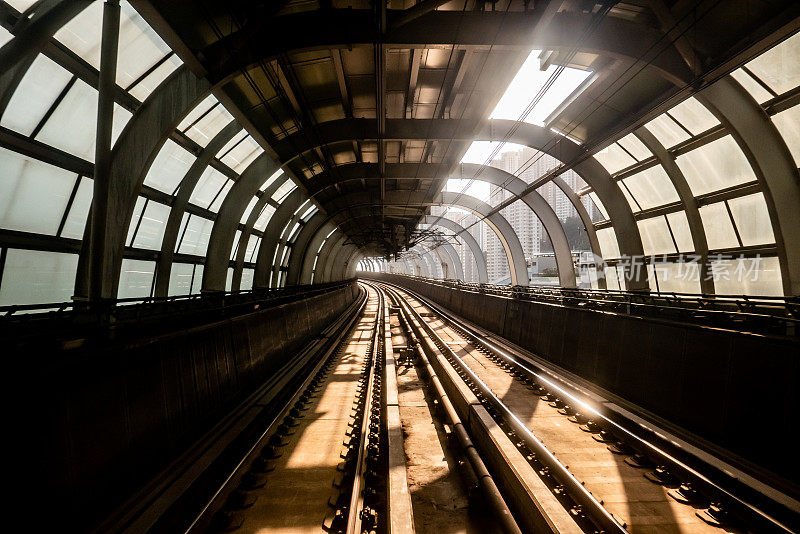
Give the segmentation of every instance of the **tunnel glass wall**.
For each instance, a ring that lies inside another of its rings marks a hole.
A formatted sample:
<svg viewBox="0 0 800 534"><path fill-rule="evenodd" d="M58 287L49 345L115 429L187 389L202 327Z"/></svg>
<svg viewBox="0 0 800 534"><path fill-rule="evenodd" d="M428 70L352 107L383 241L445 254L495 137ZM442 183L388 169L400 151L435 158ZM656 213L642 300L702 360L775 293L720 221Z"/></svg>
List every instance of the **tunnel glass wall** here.
<svg viewBox="0 0 800 534"><path fill-rule="evenodd" d="M639 125L592 155L591 159L623 197L635 227L610 219L603 192L593 190L580 167L536 189L557 218L565 205L579 213L575 235L582 243L569 258L579 282L596 288L625 289L632 263L645 272L650 291L756 295L798 294L796 252L800 247L796 214L782 202L785 191L800 188L800 109L796 95L800 86L800 36L794 35L746 62L715 83ZM332 262L355 264L362 256L301 188L294 176L283 173L237 109L230 109L217 87L211 87L187 107L149 154L129 205L130 217L119 234L123 249L116 292L117 298L188 295L205 290L241 290L323 281L346 273ZM0 305L70 301L80 284L92 204L104 3L97 1L64 22L48 42L3 69L0 88ZM148 107L167 97L161 91L188 71L181 59L127 1L121 1L113 113L106 117L115 153ZM457 230L446 230L452 248L420 245L403 262L383 263L372 260L371 267L479 281L484 267L510 284L512 268L505 254L486 254L491 248L504 249L503 238L492 230L475 240L484 257L477 256ZM556 279L547 255L534 250L533 240L554 242L552 231L526 236L522 217L543 218L519 200L502 211L519 240L531 278ZM59 3L1 0L0 46L12 44L40 12ZM529 147L511 169L527 185L561 163ZM471 229L488 226L474 213L447 207L440 215ZM641 241L642 255L636 258L622 253L624 240ZM495 185L496 203L509 196L509 188ZM773 164L784 156L790 163L787 170ZM216 270L216 258L228 263ZM565 235L573 235L562 218Z"/></svg>

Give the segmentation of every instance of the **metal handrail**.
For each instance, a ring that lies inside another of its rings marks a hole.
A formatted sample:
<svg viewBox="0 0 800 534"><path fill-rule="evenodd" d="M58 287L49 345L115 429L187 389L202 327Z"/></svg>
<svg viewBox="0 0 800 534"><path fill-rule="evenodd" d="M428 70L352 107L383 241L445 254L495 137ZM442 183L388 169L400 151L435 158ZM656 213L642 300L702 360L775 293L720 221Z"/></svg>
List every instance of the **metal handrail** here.
<svg viewBox="0 0 800 534"><path fill-rule="evenodd" d="M633 315L680 317L694 322L706 320L753 324L778 331L782 334L795 335L800 324L800 298L744 295L711 295L673 292L656 294L636 291L584 289L544 286L515 286L471 283L454 280L443 280L397 273L390 273L394 276L399 276L457 290L508 297L513 299L552 303L564 306L611 311Z"/></svg>

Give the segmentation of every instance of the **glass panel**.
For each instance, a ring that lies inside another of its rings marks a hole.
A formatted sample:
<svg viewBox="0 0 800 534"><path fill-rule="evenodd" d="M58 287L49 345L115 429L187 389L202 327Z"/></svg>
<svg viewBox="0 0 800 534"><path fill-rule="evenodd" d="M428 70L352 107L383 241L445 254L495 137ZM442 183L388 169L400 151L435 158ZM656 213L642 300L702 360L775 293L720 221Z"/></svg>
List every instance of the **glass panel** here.
<svg viewBox="0 0 800 534"><path fill-rule="evenodd" d="M244 262L253 262L257 253L257 246L259 243L260 238L252 234L249 238L244 258Z"/></svg>
<svg viewBox="0 0 800 534"><path fill-rule="evenodd" d="M120 7L120 19L119 44L116 83L125 89L172 50L167 45L131 6L127 1L122 1Z"/></svg>
<svg viewBox="0 0 800 534"><path fill-rule="evenodd" d="M229 179L225 184L220 192L217 196L213 203L209 206L209 210L215 213L218 212L228 193L233 185L233 181Z"/></svg>
<svg viewBox="0 0 800 534"><path fill-rule="evenodd" d="M652 156L652 154L642 141L632 133L630 133L617 141L620 145L638 160L642 161Z"/></svg>
<svg viewBox="0 0 800 534"><path fill-rule="evenodd" d="M657 254L669 254L677 251L670 235L667 223L667 218L663 216L654 217L636 222L642 237L642 243L645 255L650 256Z"/></svg>
<svg viewBox="0 0 800 534"><path fill-rule="evenodd" d="M8 30L1 26L0 27L0 47L4 45L8 42L13 38L13 36Z"/></svg>
<svg viewBox="0 0 800 534"><path fill-rule="evenodd" d="M213 225L213 221L195 215L191 215L188 221L178 252L182 254L190 254L198 256L205 256Z"/></svg>
<svg viewBox="0 0 800 534"><path fill-rule="evenodd" d="M676 263L664 262L658 262L648 266L655 272L658 283L658 288L660 292L693 293L697 294L701 293L700 276L700 263L696 262L680 262Z"/></svg>
<svg viewBox="0 0 800 534"><path fill-rule="evenodd" d="M130 94L142 102L175 70L179 67L182 63L176 55L173 55L153 71L146 77L129 90Z"/></svg>
<svg viewBox="0 0 800 534"><path fill-rule="evenodd" d="M733 138L729 135L698 148L688 153L678 156L676 160L692 191L695 196L715 191L735 185L755 181L756 177L745 156Z"/></svg>
<svg viewBox="0 0 800 534"><path fill-rule="evenodd" d="M74 155L93 162L94 158L97 111L97 91L81 80L77 80L49 118L42 129L37 135L36 139Z"/></svg>
<svg viewBox="0 0 800 534"><path fill-rule="evenodd" d="M213 106L217 104L218 100L213 95L209 95L191 110L178 125L177 129L183 132L192 124L196 121Z"/></svg>
<svg viewBox="0 0 800 534"><path fill-rule="evenodd" d="M241 129L223 146L215 156L218 159L229 152L231 148L238 144L242 139L248 135L245 129Z"/></svg>
<svg viewBox="0 0 800 534"><path fill-rule="evenodd" d="M670 148L690 138L689 134L685 131L666 114L663 114L644 125L666 148Z"/></svg>
<svg viewBox="0 0 800 534"><path fill-rule="evenodd" d="M595 192L591 192L587 194L591 199L595 206L602 216L603 220L608 220L609 218L607 211L604 206Z"/></svg>
<svg viewBox="0 0 800 534"><path fill-rule="evenodd" d="M218 104L192 126L185 132L187 136L197 142L200 146L205 147L210 141L215 136L229 123L234 119L222 104Z"/></svg>
<svg viewBox="0 0 800 534"><path fill-rule="evenodd" d="M794 107L772 116L772 120L779 131L791 153L794 159L796 166L800 167L800 105Z"/></svg>
<svg viewBox="0 0 800 534"><path fill-rule="evenodd" d="M250 200L240 220L240 223L245 224L250 215L252 210L260 198L255 196Z"/></svg>
<svg viewBox="0 0 800 534"><path fill-rule="evenodd" d="M21 13L23 13L37 2L39 0L5 0L5 4L6 3Z"/></svg>
<svg viewBox="0 0 800 534"><path fill-rule="evenodd" d="M134 231L135 231L138 225L146 200L144 197L139 196L136 201L133 212L125 242L127 244L130 246Z"/></svg>
<svg viewBox="0 0 800 534"><path fill-rule="evenodd" d="M604 259L617 258L620 256L616 235L613 229L611 227L602 229L596 231L602 255Z"/></svg>
<svg viewBox="0 0 800 534"><path fill-rule="evenodd" d="M190 202L203 208L208 208L218 193L229 179L226 176L212 167L208 166L202 174L195 187L190 198Z"/></svg>
<svg viewBox="0 0 800 534"><path fill-rule="evenodd" d="M743 87L760 105L774 96L742 69L738 69L730 74L732 77L743 86Z"/></svg>
<svg viewBox="0 0 800 534"><path fill-rule="evenodd" d="M654 255L672 253L677 252L670 233L666 218L663 216L659 216L642 220L637 222L641 237L645 255Z"/></svg>
<svg viewBox="0 0 800 534"><path fill-rule="evenodd" d="M103 2L92 2L88 7L70 21L55 34L55 38L66 46L76 54L95 68L99 70L100 64L101 46L100 46L102 23Z"/></svg>
<svg viewBox="0 0 800 534"><path fill-rule="evenodd" d="M577 91L592 73L592 71L560 66L553 64L541 69L542 50L533 49L502 96L489 118L517 120L543 126L548 119L553 120L549 116L554 112ZM542 90L542 95L536 105L531 106L532 100ZM554 72L562 68L562 73L552 80L550 79Z"/></svg>
<svg viewBox="0 0 800 534"><path fill-rule="evenodd" d="M117 104L114 104L113 120L112 127L112 149L128 122L132 116L131 112Z"/></svg>
<svg viewBox="0 0 800 534"><path fill-rule="evenodd" d="M132 298L145 298L151 295L152 284L156 265L154 261L149 261L129 259L123 259L118 291L117 299Z"/></svg>
<svg viewBox="0 0 800 534"><path fill-rule="evenodd" d="M612 144L594 154L595 159L611 174L613 174L620 170L629 167L637 162L619 146L615 143Z"/></svg>
<svg viewBox="0 0 800 534"><path fill-rule="evenodd" d="M79 255L75 254L58 253L42 251L8 249L0 287L0 305L53 303L70 301L73 294Z"/></svg>
<svg viewBox="0 0 800 534"><path fill-rule="evenodd" d="M279 169L269 177L262 185L259 190L263 192L278 178L283 175L282 169Z"/></svg>
<svg viewBox="0 0 800 534"><path fill-rule="evenodd" d="M709 110L693 97L690 97L670 110L668 113L693 134L697 135L719 124L719 122L716 118Z"/></svg>
<svg viewBox="0 0 800 534"><path fill-rule="evenodd" d="M684 253L694 251L694 245L688 220L684 211L680 211L678 212L670 213L666 215L669 224L672 231L673 236L678 247L678 252Z"/></svg>
<svg viewBox="0 0 800 534"><path fill-rule="evenodd" d="M165 227L171 208L168 206L150 200L147 204L133 243L133 247L155 250L160 250Z"/></svg>
<svg viewBox="0 0 800 534"><path fill-rule="evenodd" d="M196 159L193 154L184 149L172 140L167 140L154 160L144 180L144 184L171 195L175 190Z"/></svg>
<svg viewBox="0 0 800 534"><path fill-rule="evenodd" d="M225 290L227 291L231 291L233 274L233 268L229 267L227 271L226 282Z"/></svg>
<svg viewBox="0 0 800 534"><path fill-rule="evenodd" d="M5 149L0 148L0 167L4 176L0 180L0 227L28 232L55 235L66 207L77 177L74 173L59 168Z"/></svg>
<svg viewBox="0 0 800 534"><path fill-rule="evenodd" d="M642 208L638 206L632 195L629 192L622 182L617 182L617 185L623 194L630 207L633 212L639 212Z"/></svg>
<svg viewBox="0 0 800 534"><path fill-rule="evenodd" d="M275 201L280 204L296 187L294 183L290 180L287 180L274 192L271 198Z"/></svg>
<svg viewBox="0 0 800 534"><path fill-rule="evenodd" d="M253 227L258 230L264 231L272 216L275 213L276 209L270 205L266 205L255 222Z"/></svg>
<svg viewBox="0 0 800 534"><path fill-rule="evenodd" d="M235 259L237 253L242 232L240 230L236 230L235 236L232 244L231 251L231 255L229 259L232 261Z"/></svg>
<svg viewBox="0 0 800 534"><path fill-rule="evenodd" d="M769 50L746 65L750 71L757 76L778 94L782 94L800 85L800 33L795 35Z"/></svg>
<svg viewBox="0 0 800 534"><path fill-rule="evenodd" d="M307 209L301 216L300 219L305 222L307 222L318 210L318 208L314 205L313 205Z"/></svg>
<svg viewBox="0 0 800 534"><path fill-rule="evenodd" d="M30 135L60 94L72 76L69 72L42 54L39 54L25 74L10 100L2 117L2 126L18 132L26 136Z"/></svg>
<svg viewBox="0 0 800 534"><path fill-rule="evenodd" d="M661 165L657 165L623 180L623 181L642 209L648 209L679 201L680 198L669 177Z"/></svg>
<svg viewBox="0 0 800 534"><path fill-rule="evenodd" d="M241 173L254 160L263 152L263 148L258 145L252 137L249 136L237 145L222 158L222 162L226 164L236 172Z"/></svg>
<svg viewBox="0 0 800 534"><path fill-rule="evenodd" d="M71 238L82 239L92 200L93 194L93 180L83 177L77 191L60 236Z"/></svg>
<svg viewBox="0 0 800 534"><path fill-rule="evenodd" d="M762 192L728 200L728 204L742 242L744 246L774 243L775 241L768 209Z"/></svg>
<svg viewBox="0 0 800 534"><path fill-rule="evenodd" d="M616 268L612 266L613 267L605 267L604 269L606 281L606 288L610 290L619 290L620 288Z"/></svg>
<svg viewBox="0 0 800 534"><path fill-rule="evenodd" d="M252 289L254 276L254 269L248 268L244 268L242 271L242 275L240 287L240 290L244 291L248 291Z"/></svg>
<svg viewBox="0 0 800 534"><path fill-rule="evenodd" d="M700 207L699 210L705 231L709 249L713 250L731 248L739 246L735 231L724 202L721 202Z"/></svg>
<svg viewBox="0 0 800 534"><path fill-rule="evenodd" d="M181 295L190 295L192 279L194 268L194 264L179 263L173 262L171 267L168 291L168 296Z"/></svg>
<svg viewBox="0 0 800 534"><path fill-rule="evenodd" d="M195 266L194 282L193 280L191 294L199 294L201 291L204 266L199 264Z"/></svg>
<svg viewBox="0 0 800 534"><path fill-rule="evenodd" d="M711 272L714 278L715 289L717 294L743 295L780 296L784 294L782 286L782 281L778 257L755 257L753 258L736 258L730 259L724 258L711 261Z"/></svg>

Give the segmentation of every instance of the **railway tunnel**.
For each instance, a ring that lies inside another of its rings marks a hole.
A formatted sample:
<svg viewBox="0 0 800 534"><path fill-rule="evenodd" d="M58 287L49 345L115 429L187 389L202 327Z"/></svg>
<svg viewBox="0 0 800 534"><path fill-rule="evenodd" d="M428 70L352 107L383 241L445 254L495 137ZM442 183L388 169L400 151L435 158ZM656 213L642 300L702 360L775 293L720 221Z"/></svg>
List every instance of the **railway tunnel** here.
<svg viewBox="0 0 800 534"><path fill-rule="evenodd" d="M104 533L647 533L800 532L800 464L796 437L800 374L800 6L791 0L227 0L0 0L0 307L7 444L8 530Z"/></svg>

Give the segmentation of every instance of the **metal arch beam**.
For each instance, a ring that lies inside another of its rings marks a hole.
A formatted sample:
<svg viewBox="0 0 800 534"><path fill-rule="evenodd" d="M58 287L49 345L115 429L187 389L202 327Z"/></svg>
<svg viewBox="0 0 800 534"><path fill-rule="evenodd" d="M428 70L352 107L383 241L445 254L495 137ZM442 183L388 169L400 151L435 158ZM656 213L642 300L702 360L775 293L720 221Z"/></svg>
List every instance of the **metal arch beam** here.
<svg viewBox="0 0 800 534"><path fill-rule="evenodd" d="M466 242L477 266L479 283L488 283L488 274L485 257L478 243L473 236L460 225L454 221L443 216L439 217L427 215L420 222L423 224L434 224L450 230L454 232Z"/></svg>
<svg viewBox="0 0 800 534"><path fill-rule="evenodd" d="M221 206L210 237L206 258L206 264L203 274L202 291L220 291L224 289L235 234L245 209L267 178L277 171L279 167L266 152L256 158L241 175L239 179L228 192ZM241 265L237 254L237 267L234 271L234 276L238 272L238 281L241 277ZM260 199L265 203L271 198L264 193ZM243 262L244 254L240 242L241 258ZM254 287L260 287L254 278ZM246 228L249 237L251 226ZM265 232L260 249L264 245Z"/></svg>
<svg viewBox="0 0 800 534"><path fill-rule="evenodd" d="M18 65L30 61L40 53L53 37L57 31L91 4L93 0L66 0L56 1L48 0L39 5L25 24L24 28L11 40L0 48L0 76Z"/></svg>
<svg viewBox="0 0 800 534"><path fill-rule="evenodd" d="M352 245L346 244L347 239L347 235L341 235L333 244L327 257L323 269L323 276L322 281L324 282L333 281L334 270L336 265L340 265L339 260L341 255L346 252L349 252Z"/></svg>
<svg viewBox="0 0 800 534"><path fill-rule="evenodd" d="M210 45L201 51L210 79L220 82L247 70L261 61L268 61L289 52L294 52L367 46L371 48L377 40L374 21L374 11L370 9L329 9L285 15L273 20L274 24L261 26L259 30L244 28ZM591 14L563 12L553 14L542 31L532 32L541 18L542 10L529 10L510 17L500 17L488 12L433 11L401 26L392 28L392 18L403 16L395 11L389 11L389 30L380 38L385 45L403 48L424 48L440 45L455 46L459 48L487 48L526 51L534 48L572 50L575 46L574 36L581 33L591 19ZM664 35L660 30L618 18L607 17L581 44L580 50L608 57L636 61L644 50L662 40ZM669 46L647 66L675 85L687 84L691 79L691 73L677 49Z"/></svg>
<svg viewBox="0 0 800 534"><path fill-rule="evenodd" d="M84 240L77 270L75 295L87 296L89 278L96 276L101 278L100 298L111 299L116 298L124 246L124 241L132 216L136 198L150 165L160 149L188 110L210 93L211 85L205 80L197 77L183 65L172 73L148 98L129 121L117 141L111 154L109 185L108 212L105 222L106 232L101 246L102 262L96 273L89 273L90 248L88 241Z"/></svg>
<svg viewBox="0 0 800 534"><path fill-rule="evenodd" d="M344 241L346 240L347 236L341 232L326 241L319 253L319 257L316 268L314 271L314 276L315 282L326 282L330 274L330 266L335 256L340 250Z"/></svg>
<svg viewBox="0 0 800 534"><path fill-rule="evenodd" d="M563 225L551 206L537 191L532 191L520 199L535 213L552 242L561 286L573 288L577 286L570 246ZM488 182L505 189L515 195L521 195L525 190L528 184L515 175L494 167L462 163L457 168L453 176L465 179L478 175L476 179Z"/></svg>
<svg viewBox="0 0 800 534"><path fill-rule="evenodd" d="M581 161L574 166L575 172L592 187L608 211L617 239L621 254L631 257L644 256L640 235L632 212L622 193L599 162L574 143L542 127L526 123L520 124L514 121L497 119L488 120L476 131L465 122L457 119L387 119L384 139L445 139L455 141L483 140L488 141L508 141L541 151L561 161ZM288 159L284 164L298 156L297 153L288 153L290 146L300 147L299 150L311 150L316 143L325 144L356 139L377 139L377 130L373 119L342 119L323 123L315 126L315 135L309 137L308 132L293 134L292 145L275 144L276 152L285 154ZM628 289L645 290L649 288L646 272L641 269L631 268L628 273ZM290 143L285 139L280 143Z"/></svg>
<svg viewBox="0 0 800 534"><path fill-rule="evenodd" d="M282 174L271 184L264 190L254 205L245 223L239 239L238 245L232 244L232 246L236 246L236 255L234 259L234 265L233 286L237 287L240 282L247 247L250 237L254 230L254 226L264 209L269 205L277 209L277 204L271 198L275 191L288 180L290 179L286 174ZM241 221L244 211L237 220Z"/></svg>
<svg viewBox="0 0 800 534"><path fill-rule="evenodd" d="M514 230L504 217L500 213L489 214L492 207L488 204L468 195L451 192L441 192L440 205L455 205L467 210L480 217L485 217L485 221L496 234L505 251L508 262L512 285L527 286L529 282L524 254L521 244Z"/></svg>
<svg viewBox="0 0 800 534"><path fill-rule="evenodd" d="M478 140L498 141L502 140L523 145L542 151L559 160L571 162L585 158L574 166L574 170L596 193L607 210L618 241L620 254L631 257L642 257L644 253L638 227L630 207L620 190L613 181L609 174L595 158L587 156L581 148L570 141L542 127L525 123L515 126L515 121L503 120L490 120L476 136ZM630 270L626 273L629 290L649 290L647 274L644 269L626 267ZM507 133L516 127L513 134L507 138Z"/></svg>
<svg viewBox="0 0 800 534"><path fill-rule="evenodd" d="M430 205L451 205L460 207L471 212L477 216L484 217L485 221L496 234L502 245L509 263L512 285L528 285L527 268L523 250L516 234L505 218L499 213L490 213L492 209L490 205L471 196L452 192L444 192L429 202L425 202L423 197L424 193L409 196L406 192L387 191L383 204L387 206L397 206L424 207ZM354 192L337 198L335 208L328 213L332 215L349 208L374 206L380 204L367 193L361 192Z"/></svg>
<svg viewBox="0 0 800 534"><path fill-rule="evenodd" d="M363 254L358 250L356 250L353 255L347 261L347 266L344 274L343 279L350 279L355 277L357 264L360 259L363 259ZM376 265L376 269L380 269L380 265Z"/></svg>
<svg viewBox="0 0 800 534"><path fill-rule="evenodd" d="M314 262L317 258L317 254L327 237L331 232L335 232L337 227L332 223L328 221L320 227L311 239L306 249L303 253L302 264L299 281L300 284L310 284L313 272L315 267Z"/></svg>
<svg viewBox="0 0 800 534"><path fill-rule="evenodd" d="M450 243L446 242L439 247L440 248L444 249L445 253L449 256L453 265L456 271L453 273L458 280L465 281L463 266L460 258L457 252L453 246Z"/></svg>
<svg viewBox="0 0 800 534"><path fill-rule="evenodd" d="M761 186L769 212L781 269L784 294L788 296L800 296L800 208L800 175L784 140L767 114L732 76L728 75L697 94L696 98L707 107L728 128L747 157Z"/></svg>
<svg viewBox="0 0 800 534"><path fill-rule="evenodd" d="M413 248L421 252L420 257L427 263L431 278L436 278L443 279L443 270L441 266L441 258L434 258L434 254L432 250L426 246L422 245L418 245Z"/></svg>
<svg viewBox="0 0 800 534"><path fill-rule="evenodd" d="M427 256L428 252L421 247L416 246L409 250L415 253L414 259L416 260L421 275L430 278L436 278L436 274L431 261Z"/></svg>
<svg viewBox="0 0 800 534"><path fill-rule="evenodd" d="M155 297L166 297L168 293L171 270L183 216L189 203L189 199L198 181L215 156L241 128L233 119L229 124L220 131L199 154L186 173L180 183L172 204L162 240L161 251L156 272Z"/></svg>
<svg viewBox="0 0 800 534"><path fill-rule="evenodd" d="M317 211L306 223L300 231L296 239L289 258L287 277L287 285L295 285L300 283L303 264L312 239L329 220L325 213Z"/></svg>
<svg viewBox="0 0 800 534"><path fill-rule="evenodd" d="M641 127L632 133L650 150L665 171L675 187L684 208L696 254L700 256L700 280L701 292L705 294L715 294L713 277L708 276L708 247L707 240L701 217L699 213L698 204L682 172L678 166L674 157L647 128Z"/></svg>
<svg viewBox="0 0 800 534"><path fill-rule="evenodd" d="M272 216L263 234L255 264L254 287L259 288L271 287L269 276L273 271L273 255L279 244L283 230L291 220L294 213L303 202L304 194L300 189L295 189L282 201L280 206ZM275 258L276 262L280 263L280 258ZM273 275L273 283L277 280Z"/></svg>
<svg viewBox="0 0 800 534"><path fill-rule="evenodd" d="M554 176L551 180L564 194L570 200L583 224L588 236L592 252L595 258L602 258L602 253L594 224L579 196L560 176ZM597 284L599 289L606 289L606 282L605 277L598 277Z"/></svg>

